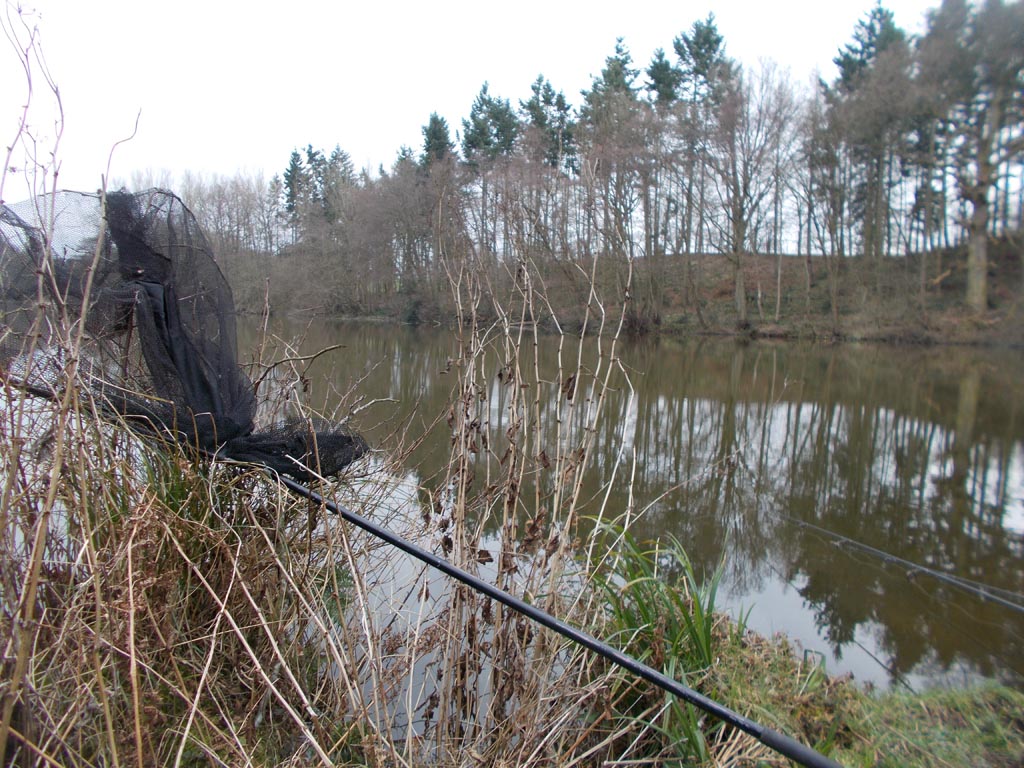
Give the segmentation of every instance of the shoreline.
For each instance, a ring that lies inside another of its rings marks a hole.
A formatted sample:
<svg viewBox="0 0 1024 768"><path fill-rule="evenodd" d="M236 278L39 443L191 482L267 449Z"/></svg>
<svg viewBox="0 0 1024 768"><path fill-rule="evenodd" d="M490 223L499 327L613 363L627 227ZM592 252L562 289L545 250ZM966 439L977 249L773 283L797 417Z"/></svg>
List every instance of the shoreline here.
<svg viewBox="0 0 1024 768"><path fill-rule="evenodd" d="M952 347L986 349L1024 350L1024 334L962 334L952 337L910 326L865 332L829 330L825 324L795 328L791 325L772 323L740 329L727 326L704 328L688 323L684 316L673 316L662 323L638 332L623 331L623 337L630 339L728 338L740 341L777 341L826 345L867 343L894 346L933 348ZM453 329L456 323L441 320L410 322L392 315L323 314L294 311L279 313L271 312L270 317L279 316L306 321L317 320L333 323L348 323L413 327L431 327ZM538 327L545 334L556 336L557 332L545 318L527 325ZM576 336L583 323L569 319L564 325L564 333ZM259 317L260 313L236 312L238 317ZM1004 319L1005 324L1010 325L1010 319Z"/></svg>

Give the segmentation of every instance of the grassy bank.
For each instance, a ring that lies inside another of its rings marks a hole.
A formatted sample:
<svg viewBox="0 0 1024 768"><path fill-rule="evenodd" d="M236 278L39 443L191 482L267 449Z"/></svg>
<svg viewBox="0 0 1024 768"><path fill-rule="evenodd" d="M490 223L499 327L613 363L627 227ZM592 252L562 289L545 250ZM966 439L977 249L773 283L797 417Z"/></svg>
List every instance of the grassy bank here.
<svg viewBox="0 0 1024 768"><path fill-rule="evenodd" d="M749 328L737 329L730 268L724 259L709 258L700 266L704 289L688 303L677 298L686 295L681 287L671 291L661 326L672 333L744 333L756 336L798 339L877 341L922 344L1023 345L1024 339L1019 320L1024 298L1019 245L1010 241L997 241L991 247L989 311L981 315L968 311L962 302L966 287L965 255L961 248L927 255L918 254L874 263L857 258L845 260L833 273L821 258L751 256L745 261L746 283L750 289L748 302Z"/></svg>

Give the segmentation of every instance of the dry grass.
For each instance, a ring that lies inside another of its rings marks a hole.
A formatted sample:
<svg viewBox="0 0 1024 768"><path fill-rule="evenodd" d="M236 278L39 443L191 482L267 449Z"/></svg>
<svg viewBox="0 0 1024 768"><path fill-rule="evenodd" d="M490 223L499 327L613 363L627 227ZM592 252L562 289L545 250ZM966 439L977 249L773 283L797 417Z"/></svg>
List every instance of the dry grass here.
<svg viewBox="0 0 1024 768"><path fill-rule="evenodd" d="M0 437L4 470L0 511L0 628L5 764L18 766L279 765L455 766L782 765L766 748L462 586L456 586L286 490L259 469L195 459L177 445L135 436L126 425L97 418L73 367L64 367L53 399L39 399L5 384ZM451 268L453 290L465 312L449 367L451 452L445 471L424 479L401 467L417 436L408 434L320 489L328 496L558 616L612 642L742 713L857 765L896 757L910 765L945 765L956 755L982 755L985 764L1008 765L1021 753L1021 726L1008 713L1022 698L1011 692L969 694L931 709L902 734L899 714L919 700L872 699L846 680L829 679L815 663L799 660L784 640L765 641L714 611L715 582L700 583L678 543L638 543L629 536L632 509L608 510L605 492L583 499L581 480L614 369L624 316L608 314L594 290L579 333L561 335L557 376L540 377L532 313L550 310L539 274L527 262L518 266L509 295L494 298L470 263ZM269 421L286 409L308 415L299 400L311 359L269 343L277 365L256 372ZM58 316L44 342L69 360L86 359L89 344ZM624 454L604 474L629 489L633 468ZM357 411L369 395L353 387L342 410Z"/></svg>
<svg viewBox="0 0 1024 768"><path fill-rule="evenodd" d="M661 764L673 760L753 753L750 741L728 734L545 629L395 553L306 500L293 497L260 469L199 460L176 445L134 435L127 425L99 417L74 364L56 370L54 398L36 399L6 381L0 443L3 458L0 637L4 643L3 731L6 763L16 765L540 765ZM612 637L651 631L635 600L610 605L604 591L634 554L622 547L629 518L580 492L616 357L624 317L608 315L592 290L580 335L562 336L557 377L542 379L536 352L537 328L527 321L547 300L532 265L519 264L510 295L494 300L479 271L464 263L450 273L461 316L460 349L452 356L451 455L445 472L423 480L398 469L413 437L356 466L343 481L322 485L325 495L445 555L448 559L568 621ZM307 359L285 350L272 368L258 372L264 419L275 419L284 407L306 414L295 395L305 388ZM27 342L63 360L88 360L90 344L77 323L40 304L40 331ZM628 482L632 470L623 456L608 482ZM714 655L705 632L702 667ZM617 544L603 536L616 525ZM360 407L354 390L346 409Z"/></svg>
<svg viewBox="0 0 1024 768"><path fill-rule="evenodd" d="M290 496L260 470L196 460L177 446L135 436L126 425L99 419L73 364L60 369L54 398L39 400L6 381L0 449L3 455L0 634L3 641L5 762L17 765L129 765L438 764L594 764L623 744L634 723L611 727L599 712L618 678L560 639L461 587L452 587L305 501ZM331 497L424 543L433 543L452 560L578 624L591 625L599 610L588 576L575 559L581 507L580 480L614 359L615 335L590 335L570 352L558 382L539 381L526 327L510 314L485 329L467 314L449 418L454 444L447 472L421 487L389 468L401 463L371 459L342 482L324 487ZM88 343L74 321L44 312L50 332L29 339L71 361L88 358ZM261 391L294 408L280 393L301 389L304 361L288 354ZM506 393L499 414L480 393L492 385L495 365ZM484 538L484 522L500 518L500 535ZM520 310L535 299L532 287L521 285ZM552 387L562 393L551 404L541 392Z"/></svg>

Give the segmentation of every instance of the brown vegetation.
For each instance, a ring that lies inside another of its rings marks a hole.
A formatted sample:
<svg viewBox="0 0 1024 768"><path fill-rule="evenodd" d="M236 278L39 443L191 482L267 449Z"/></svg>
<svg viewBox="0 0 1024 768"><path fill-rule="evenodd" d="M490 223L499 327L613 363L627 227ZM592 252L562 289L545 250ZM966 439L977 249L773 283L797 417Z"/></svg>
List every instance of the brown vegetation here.
<svg viewBox="0 0 1024 768"><path fill-rule="evenodd" d="M0 635L5 645L2 732L10 765L466 765L602 765L611 760L643 765L784 764L758 743L469 590L445 582L305 500L290 496L262 470L198 460L177 446L134 437L126 425L102 422L79 400L73 368L60 377L65 399L52 403L5 386L0 454L3 458ZM524 268L500 304L475 271L450 268L460 346L449 362L454 387L444 418L452 434L449 461L415 487L398 469L416 436L401 428L385 455L321 489L332 498L435 550L454 563L616 644L725 704L852 764L1011 764L1023 755L1019 693L998 689L935 697L872 699L847 679L830 679L813 660L800 660L786 641L759 638L715 611L716 577L699 578L678 543L636 541L628 531L640 511L608 509L608 493L585 499L580 480L589 461L626 318L608 310L594 287L579 324L587 333L561 336L556 398L547 401L528 316L552 310L538 275ZM291 356L264 377L263 395L301 391L310 357ZM66 331L46 339L81 360L88 351ZM627 456L608 481L632 487ZM497 413L482 390L501 387Z"/></svg>
<svg viewBox="0 0 1024 768"><path fill-rule="evenodd" d="M414 573L396 589L396 558L312 504L292 498L259 469L199 461L174 444L140 440L126 425L99 420L75 369L88 355L85 325L39 297L37 343L69 362L58 371L54 400L36 400L5 377L0 394L0 646L0 750L9 765L552 765L599 765L611 759L641 764L771 761L764 749L472 594ZM495 164L485 192L473 199L454 163L394 172L401 183L355 186L311 229L274 256L241 252L259 239L222 240L222 258L236 276L238 299L259 307L270 276L271 305L280 311L377 312L454 319L462 340L449 412L453 451L444 472L409 490L388 463L324 489L329 495L436 545L445 555L577 623L658 659L691 658L677 674L753 714L770 710L775 727L866 764L878 755L869 702L844 681L831 681L780 645L766 646L716 615L703 584L643 576L659 559L631 558L617 511L587 507L598 521L582 521L581 477L623 329L665 321L659 287L683 293L682 307L702 310L723 279L696 257L673 287L664 253L703 253L704 246L660 250L628 232L635 215L637 166L607 146L604 155L581 156L573 176L529 163ZM969 721L938 757L909 755L924 765L966 756L995 764L1020 760L1019 694L1001 691L976 708L958 702L914 723L924 731ZM571 307L581 334L560 337L566 348L553 435L540 432L538 371L531 365L531 318L557 322L559 306ZM488 431L480 391L497 366L507 395L497 429ZM624 583L653 587L676 610L654 623L638 620L648 604L617 588ZM908 750L887 724L888 753L899 761ZM698 617L700 631L668 635L664 628ZM483 519L500 519L499 539L482 541ZM301 390L302 370L290 370L281 386ZM737 681L758 680L756 698ZM373 218L377 200L394 217ZM599 365L582 366L584 344ZM345 228L353 221L368 222L365 233ZM969 739L980 726L986 731L983 745ZM671 558L685 570L685 554L675 550ZM490 199L475 226L471 213Z"/></svg>

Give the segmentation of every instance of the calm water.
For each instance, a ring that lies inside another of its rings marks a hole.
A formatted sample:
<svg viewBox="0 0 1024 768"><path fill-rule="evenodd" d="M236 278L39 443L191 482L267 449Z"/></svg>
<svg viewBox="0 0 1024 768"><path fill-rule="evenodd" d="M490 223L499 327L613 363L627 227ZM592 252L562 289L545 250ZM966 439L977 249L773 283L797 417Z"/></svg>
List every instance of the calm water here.
<svg viewBox="0 0 1024 768"><path fill-rule="evenodd" d="M1010 351L739 343L706 339L690 341L643 341L619 348L626 374L616 376L598 426L583 498L607 487L611 476L634 478L631 498L623 482L612 483L607 508L637 513L636 531L642 539L670 533L682 541L697 566L709 570L725 562L724 606L733 612L749 611L749 625L763 633L786 632L808 652L822 655L829 670L879 685L957 685L988 677L1024 685L1024 413L1024 355ZM319 407L363 376L357 391L375 402L359 414L357 426L377 445L387 445L397 427L411 415L405 437L419 437L448 406L456 377L446 369L458 354L458 341L448 332L387 326L319 323L275 328L284 336L305 334L303 353L342 343L344 348L321 357L311 369L310 403ZM420 478L429 478L445 465L451 433L443 420L410 455L407 466ZM506 389L499 384L497 352L481 392L496 440L504 431ZM556 371L557 339L547 338L539 346L543 398L553 402L561 395ZM255 346L255 323L240 323L242 352ZM575 349L568 341L562 353L575 359ZM937 578L931 570L960 579Z"/></svg>

